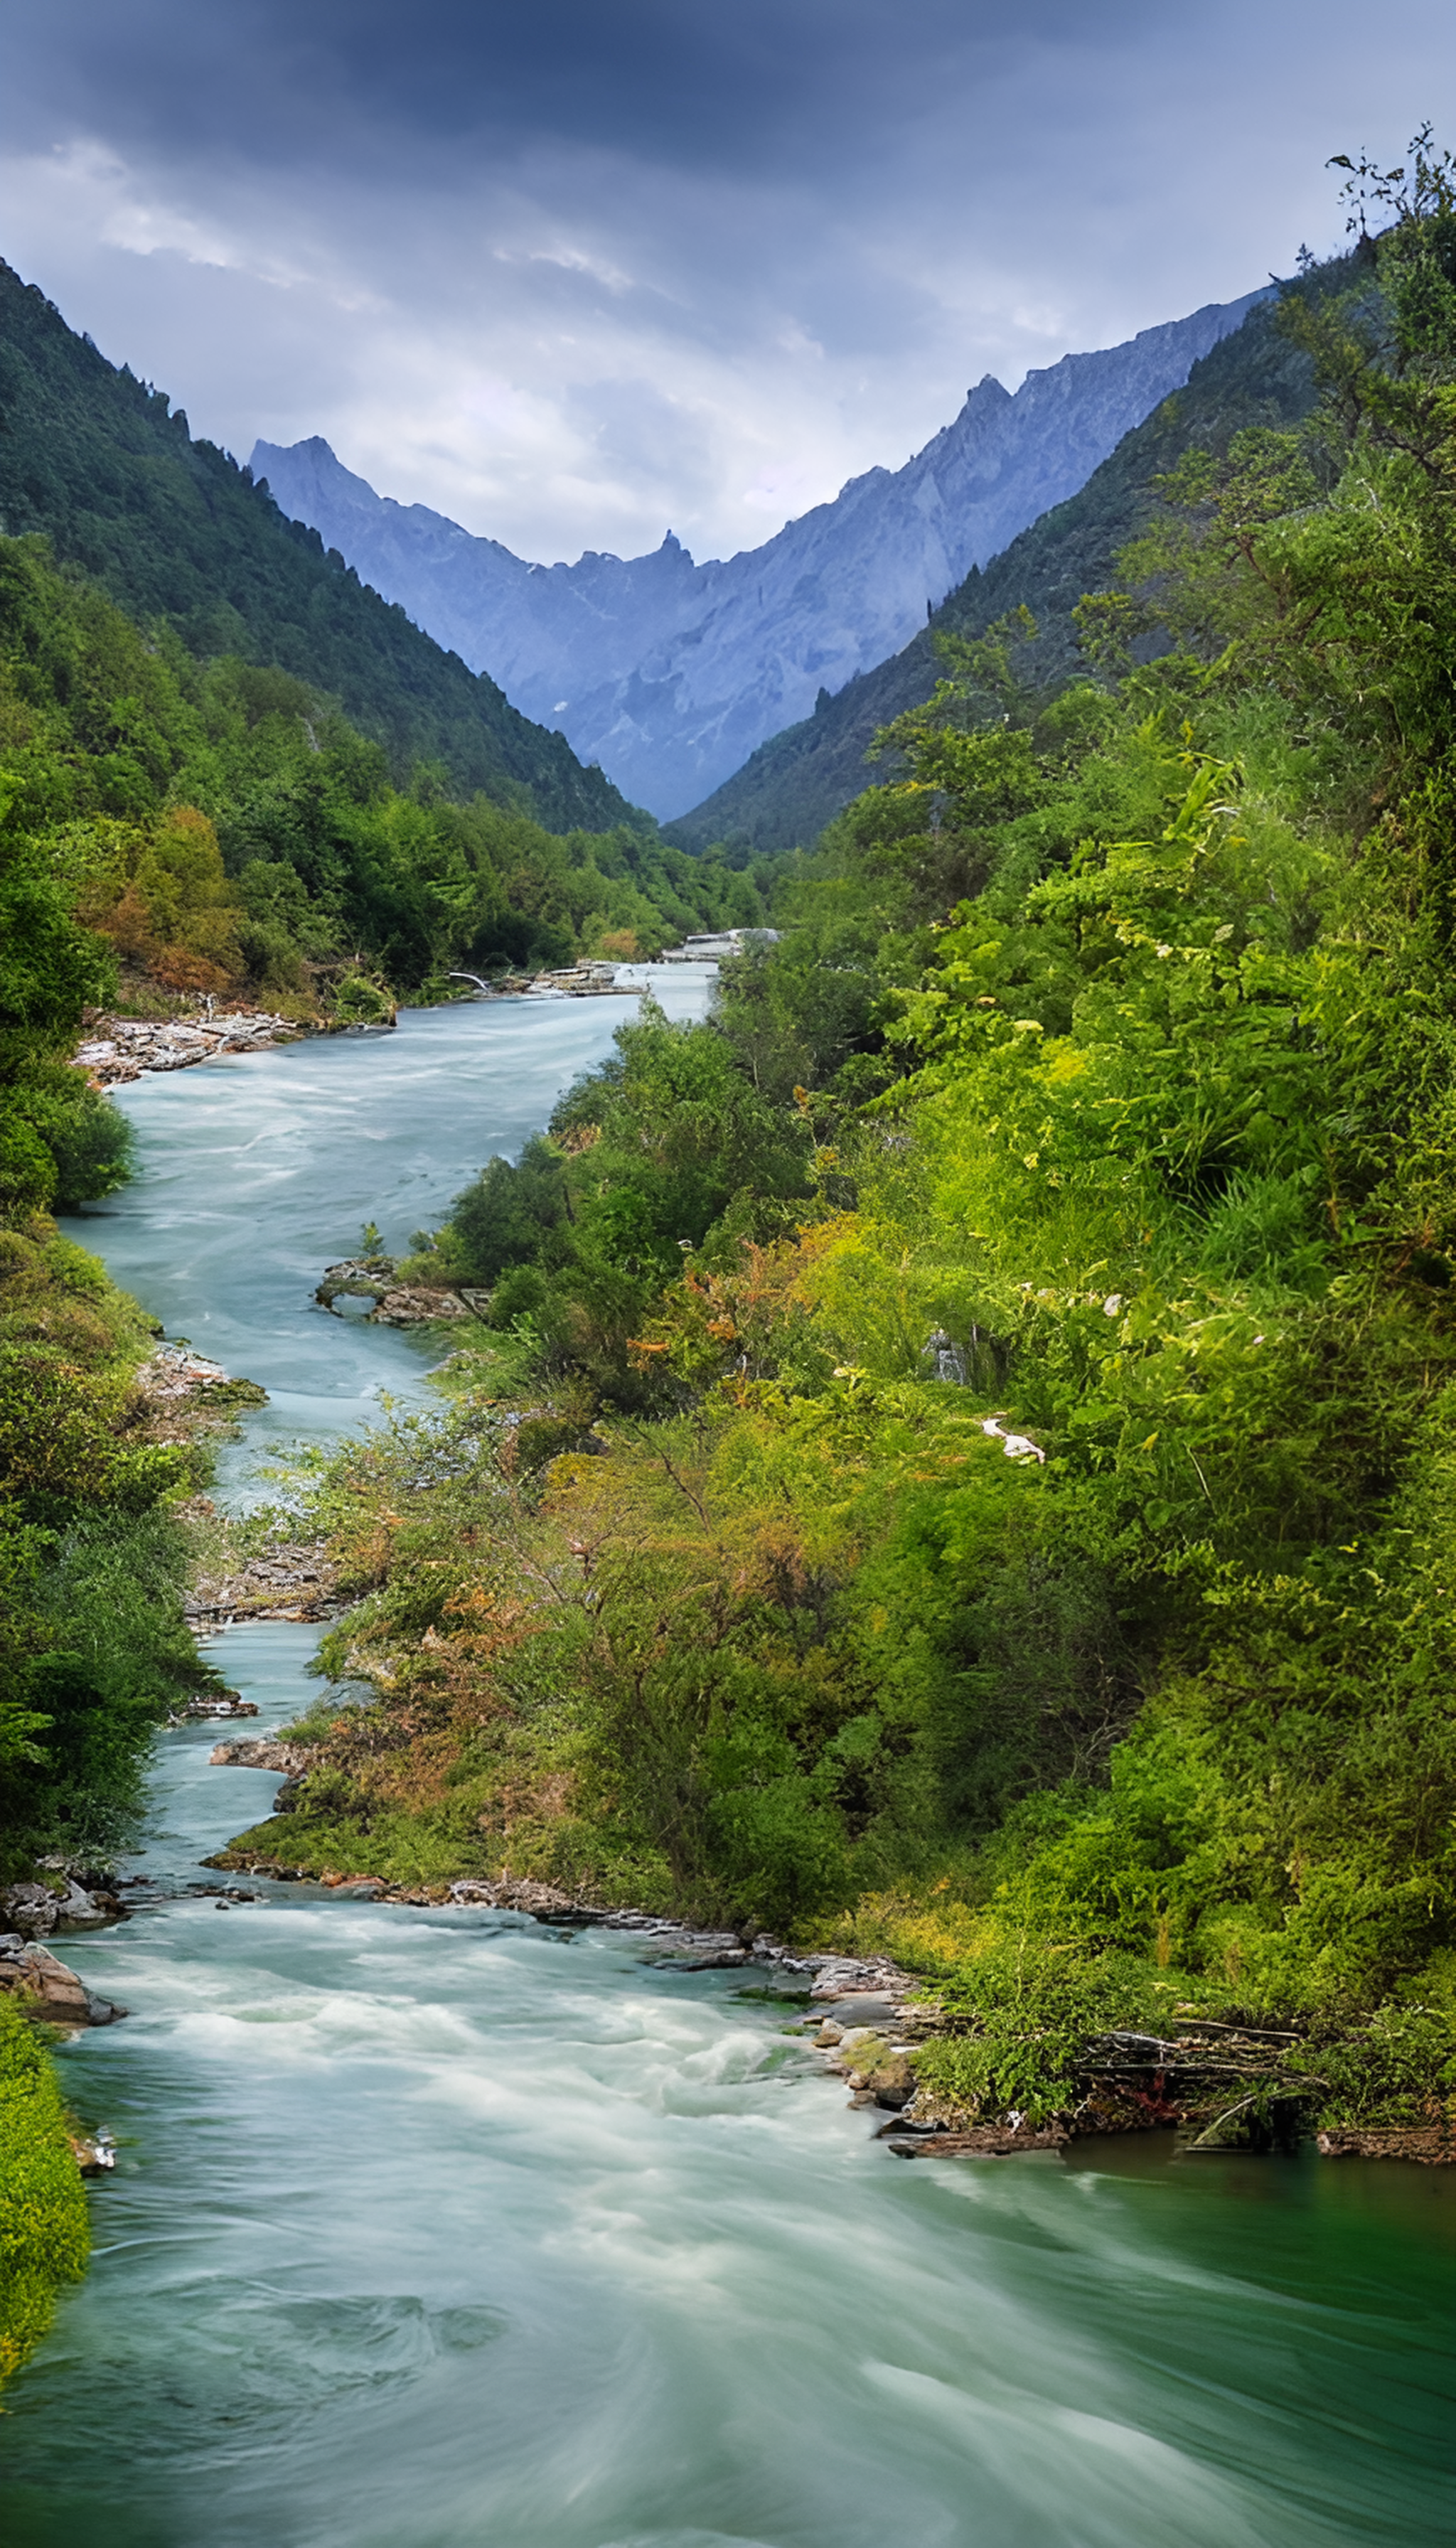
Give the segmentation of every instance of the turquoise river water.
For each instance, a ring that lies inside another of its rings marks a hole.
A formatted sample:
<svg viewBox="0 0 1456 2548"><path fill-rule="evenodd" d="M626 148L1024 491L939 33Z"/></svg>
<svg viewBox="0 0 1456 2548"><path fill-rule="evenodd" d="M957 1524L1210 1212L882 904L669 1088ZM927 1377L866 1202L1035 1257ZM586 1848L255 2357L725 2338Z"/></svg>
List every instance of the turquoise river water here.
<svg viewBox="0 0 1456 2548"><path fill-rule="evenodd" d="M1011 2162L894 2160L774 2004L740 1995L739 1976L662 1972L630 1935L557 1932L500 1914L362 1905L284 1885L230 1908L193 1892L203 1855L267 1810L275 1774L210 1769L211 1727L160 1736L141 1871L155 1895L129 1923L63 1952L133 2015L62 2052L71 2102L119 2137L118 2169L95 2190L96 2259L0 2419L7 2548L1428 2548L1450 2539L1452 2185L1444 2172L1299 2159L1172 2158L1161 2135ZM406 1018L396 1038L301 1046L142 1082L125 1096L143 1146L139 1182L82 1232L167 1324L273 1393L227 1471L238 1496L282 1439L327 1439L367 1419L381 1390L416 1395L427 1358L410 1339L331 1320L309 1305L318 1268L374 1218L395 1244L434 1216L491 1148L514 1149L564 1082L603 1051L622 1011L606 1002L487 1006ZM316 1630L277 1623L232 1629L215 1651L267 1729L298 1709ZM691 980L670 985L678 1014L701 1006Z"/></svg>

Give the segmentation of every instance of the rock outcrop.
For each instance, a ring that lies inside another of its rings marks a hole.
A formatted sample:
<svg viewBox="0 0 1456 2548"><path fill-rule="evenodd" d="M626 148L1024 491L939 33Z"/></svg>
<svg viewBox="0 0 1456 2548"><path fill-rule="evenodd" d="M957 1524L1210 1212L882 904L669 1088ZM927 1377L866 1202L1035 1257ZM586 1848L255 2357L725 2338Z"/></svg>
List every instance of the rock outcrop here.
<svg viewBox="0 0 1456 2548"><path fill-rule="evenodd" d="M41 1944L25 1942L18 1934L0 1935L0 1986L19 2003L27 2015L52 2023L75 2027L107 2025L127 2016L128 2010L91 1991L77 1974Z"/></svg>
<svg viewBox="0 0 1456 2548"><path fill-rule="evenodd" d="M231 1766L285 1773L291 1775L305 1769L312 1755L303 1747L267 1739L244 1739L217 1744L210 1755L211 1766Z"/></svg>
<svg viewBox="0 0 1456 2548"><path fill-rule="evenodd" d="M134 1384L144 1404L138 1420L171 1419L185 1412L190 1426L217 1418L229 1422L239 1410L267 1404L267 1393L256 1383L228 1375L223 1366L182 1342L160 1344L136 1371Z"/></svg>
<svg viewBox="0 0 1456 2548"><path fill-rule="evenodd" d="M398 1282L394 1259L375 1255L330 1263L314 1295L318 1304L340 1317L336 1304L342 1299L367 1300L372 1305L364 1315L366 1320L398 1327L483 1317L489 1307L490 1293L471 1287L447 1288Z"/></svg>
<svg viewBox="0 0 1456 2548"><path fill-rule="evenodd" d="M197 1575L183 1604L188 1624L196 1628L214 1627L241 1619L271 1617L292 1621L320 1620L334 1613L337 1579L323 1540L309 1543L277 1543L223 1571L205 1566ZM240 1702L230 1708L212 1700L195 1702L189 1714L257 1714L256 1706Z"/></svg>
<svg viewBox="0 0 1456 2548"><path fill-rule="evenodd" d="M196 1065L220 1053L251 1051L298 1040L303 1032L297 1025L269 1013L240 1011L199 1021L141 1021L101 1016L88 1019L88 1033L72 1058L102 1088L133 1082L143 1074L176 1070Z"/></svg>
<svg viewBox="0 0 1456 2548"><path fill-rule="evenodd" d="M131 1916L107 1877L91 1873L84 1884L64 1862L54 1862L52 1882L25 1880L0 1888L0 1931L12 1931L32 1941L46 1938L57 1930L90 1929L110 1925ZM52 1862L42 1861L42 1868L52 1869Z"/></svg>

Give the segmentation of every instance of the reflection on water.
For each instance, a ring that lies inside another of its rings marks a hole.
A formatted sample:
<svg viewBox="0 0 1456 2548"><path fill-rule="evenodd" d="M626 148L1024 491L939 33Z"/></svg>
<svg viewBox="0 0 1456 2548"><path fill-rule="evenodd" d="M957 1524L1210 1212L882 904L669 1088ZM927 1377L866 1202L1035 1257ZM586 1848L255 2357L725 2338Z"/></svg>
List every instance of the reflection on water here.
<svg viewBox="0 0 1456 2548"><path fill-rule="evenodd" d="M891 2161L772 2005L736 1997L733 1976L658 1974L627 1939L547 1931L500 1914L364 1906L282 1885L237 1908L187 1892L203 1853L267 1810L277 1774L210 1769L211 1727L160 1738L151 1831L137 1869L155 1879L151 1908L66 1953L134 2016L63 2053L67 2090L81 2115L118 2131L119 2168L95 2195L98 2258L0 2421L11 2548L1431 2548L1445 2539L1452 2186L1440 2172L1235 2158L1172 2162L1162 2138L1009 2163ZM243 1063L245 1102L166 1080L135 1101L156 1169L108 1225L108 1260L185 1333L335 1424L354 1420L380 1368L418 1379L413 1347L308 1312L313 1270L372 1214L395 1241L437 1209L489 1146L511 1147L611 1029L607 1002L511 1025L500 1011L413 1021L388 1046L314 1047ZM217 1654L271 1726L297 1710L315 1631L274 1623L229 1631Z"/></svg>

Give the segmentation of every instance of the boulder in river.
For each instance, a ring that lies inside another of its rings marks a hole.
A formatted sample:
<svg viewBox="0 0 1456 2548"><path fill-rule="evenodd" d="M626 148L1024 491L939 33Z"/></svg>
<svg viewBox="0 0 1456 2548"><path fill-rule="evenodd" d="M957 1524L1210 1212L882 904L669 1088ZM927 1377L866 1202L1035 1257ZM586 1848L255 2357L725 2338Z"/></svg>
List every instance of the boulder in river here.
<svg viewBox="0 0 1456 2548"><path fill-rule="evenodd" d="M233 1766L292 1774L303 1769L311 1756L305 1748L265 1739L247 1739L238 1741L219 1743L211 1750L210 1761L211 1766Z"/></svg>
<svg viewBox="0 0 1456 2548"><path fill-rule="evenodd" d="M337 1317L336 1303L343 1299L365 1299L373 1305L364 1316L376 1322L400 1327L483 1316L489 1305L489 1293L420 1284L403 1284L397 1278L394 1258L370 1255L329 1264L315 1292L315 1301Z"/></svg>
<svg viewBox="0 0 1456 2548"><path fill-rule="evenodd" d="M108 2025L129 2014L126 2009L91 1991L71 1968L67 1967L45 1947L12 1935L0 1937L0 1986L17 2000L27 2015L49 2022L78 2027Z"/></svg>
<svg viewBox="0 0 1456 2548"><path fill-rule="evenodd" d="M22 1881L0 1889L0 1926L31 1940L46 1938L58 1928L91 1928L105 1926L131 1916L105 1879L93 1876L83 1885L71 1870L57 1861L55 1882Z"/></svg>

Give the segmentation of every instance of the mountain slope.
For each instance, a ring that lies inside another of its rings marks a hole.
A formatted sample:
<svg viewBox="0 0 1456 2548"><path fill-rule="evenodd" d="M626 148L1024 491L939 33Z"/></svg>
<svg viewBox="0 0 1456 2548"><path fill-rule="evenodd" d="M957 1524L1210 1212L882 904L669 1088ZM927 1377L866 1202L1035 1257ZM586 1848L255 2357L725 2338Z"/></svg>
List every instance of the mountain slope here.
<svg viewBox="0 0 1456 2548"><path fill-rule="evenodd" d="M598 760L624 789L664 817L679 813L730 774L765 738L904 644L937 601L1048 506L1078 489L1128 430L1186 379L1192 363L1238 324L1258 295L1146 330L1122 346L1072 356L1028 377L1014 396L989 377L969 394L958 416L898 472L873 468L756 550L698 565L670 533L656 554L628 561L589 552L576 565L532 566L422 506L399 506L341 466L321 437L285 449L259 442L251 461L285 508L316 527L360 573L474 666L487 666L525 714L560 722L579 754Z"/></svg>
<svg viewBox="0 0 1456 2548"><path fill-rule="evenodd" d="M930 696L942 670L932 642L937 628L973 637L1023 602L1033 611L1042 634L1026 662L1049 682L1077 663L1071 612L1083 594L1116 582L1116 558L1150 510L1149 483L1191 447L1225 447L1230 435L1248 424L1287 425L1309 413L1317 398L1312 366L1274 326L1272 302L1266 300L1193 367L1185 386L1130 431L1076 494L1047 511L983 568L973 570L904 649L820 702L815 713L771 739L724 785L669 828L669 837L685 849L722 841L768 853L810 842L876 774L864 756L878 728ZM1349 279L1346 260L1338 260L1302 289L1325 290Z"/></svg>
<svg viewBox="0 0 1456 2548"><path fill-rule="evenodd" d="M324 551L317 533L292 524L225 452L190 437L185 414L74 333L44 295L0 262L0 526L10 535L45 532L62 561L84 568L131 613L169 620L191 650L276 665L336 695L354 723L385 746L402 780L417 761L443 764L454 790L517 803L554 829L608 830L632 811L600 772L583 768L562 736L528 723L490 679L479 679Z"/></svg>

